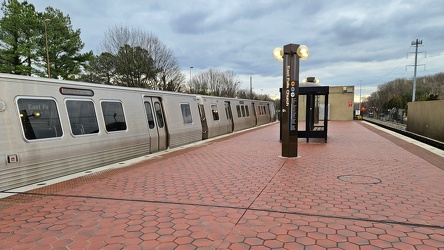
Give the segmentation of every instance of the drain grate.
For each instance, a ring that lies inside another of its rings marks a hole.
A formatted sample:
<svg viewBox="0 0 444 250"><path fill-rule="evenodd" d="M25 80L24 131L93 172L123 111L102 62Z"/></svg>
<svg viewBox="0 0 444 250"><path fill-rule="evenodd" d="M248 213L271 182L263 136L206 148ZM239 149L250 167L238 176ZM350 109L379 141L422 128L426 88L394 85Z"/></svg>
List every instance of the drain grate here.
<svg viewBox="0 0 444 250"><path fill-rule="evenodd" d="M339 180L348 182L356 184L378 184L382 182L381 179L375 178L370 176L358 175L342 175L337 177Z"/></svg>

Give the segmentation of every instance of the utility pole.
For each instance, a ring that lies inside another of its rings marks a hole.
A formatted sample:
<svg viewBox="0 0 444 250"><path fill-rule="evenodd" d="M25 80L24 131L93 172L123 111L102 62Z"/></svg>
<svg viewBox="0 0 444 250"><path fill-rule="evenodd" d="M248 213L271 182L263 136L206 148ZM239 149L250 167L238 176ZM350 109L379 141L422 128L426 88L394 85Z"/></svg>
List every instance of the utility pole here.
<svg viewBox="0 0 444 250"><path fill-rule="evenodd" d="M422 44L422 40L415 39L417 40L415 41L413 41L412 44L413 45L415 46L415 61L414 72L413 87L412 102L416 101L415 100L416 90L416 83L417 65L417 59L418 49L418 45Z"/></svg>
<svg viewBox="0 0 444 250"><path fill-rule="evenodd" d="M416 98L416 82L417 68L418 64L417 64L418 46L421 45L422 45L422 40L416 39L416 40L411 42L411 45L414 46L415 46L415 64L413 65L406 65L409 66L414 66L414 72L413 85L412 102L414 102ZM424 52L420 52L418 53L422 53ZM424 65L423 63L422 65Z"/></svg>

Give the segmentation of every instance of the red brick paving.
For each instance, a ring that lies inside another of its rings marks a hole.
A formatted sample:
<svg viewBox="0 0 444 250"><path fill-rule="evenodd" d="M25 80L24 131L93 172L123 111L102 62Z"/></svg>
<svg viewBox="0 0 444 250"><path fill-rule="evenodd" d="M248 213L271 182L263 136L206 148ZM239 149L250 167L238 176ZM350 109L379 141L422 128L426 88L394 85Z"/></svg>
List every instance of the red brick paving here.
<svg viewBox="0 0 444 250"><path fill-rule="evenodd" d="M442 157L425 153L412 144L400 144L396 138L370 128L361 122L329 122L329 143L313 140L308 143L301 139L299 145L300 158L286 159L280 157L279 128L278 124L239 134L228 139L207 142L203 145L170 154L127 168L103 172L32 191L37 194L21 194L0 200L0 249L362 249L444 249L444 171L438 168L444 163Z"/></svg>

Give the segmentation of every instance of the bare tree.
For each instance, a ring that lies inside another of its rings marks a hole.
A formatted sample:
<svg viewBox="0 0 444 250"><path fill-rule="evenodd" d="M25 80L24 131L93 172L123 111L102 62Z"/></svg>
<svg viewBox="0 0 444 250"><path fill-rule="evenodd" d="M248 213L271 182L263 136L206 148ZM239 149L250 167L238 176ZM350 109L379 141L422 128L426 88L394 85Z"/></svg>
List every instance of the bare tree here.
<svg viewBox="0 0 444 250"><path fill-rule="evenodd" d="M207 72L203 72L195 75L191 81L189 87L189 91L187 92L199 94L210 95L209 86L208 81L209 83L208 75L207 77Z"/></svg>
<svg viewBox="0 0 444 250"><path fill-rule="evenodd" d="M236 97L237 97L241 99L251 99L250 90L248 89L242 89L238 90Z"/></svg>
<svg viewBox="0 0 444 250"><path fill-rule="evenodd" d="M221 72L213 69L209 69L208 71L200 73L193 77L192 82L191 80L189 88L192 93L195 93L208 95L230 97L236 97L237 93L239 90L240 83L237 79L236 75L233 71L229 71Z"/></svg>
<svg viewBox="0 0 444 250"><path fill-rule="evenodd" d="M224 83L224 88L222 91L221 96L228 97L235 97L240 88L240 81L238 81L237 76L234 71L225 71L223 74Z"/></svg>
<svg viewBox="0 0 444 250"><path fill-rule="evenodd" d="M153 61L153 66L156 73L154 77L147 77L147 83L142 87L147 87L153 89L176 91L181 91L183 87L182 84L186 77L181 73L179 65L177 61L174 57L171 49L167 48L156 36L151 33L148 33L136 28L131 28L124 26L115 26L108 29L105 33L105 39L101 45L102 50L110 53L113 55L118 55L120 50L125 46L129 46L134 48L138 47L147 51L148 54Z"/></svg>

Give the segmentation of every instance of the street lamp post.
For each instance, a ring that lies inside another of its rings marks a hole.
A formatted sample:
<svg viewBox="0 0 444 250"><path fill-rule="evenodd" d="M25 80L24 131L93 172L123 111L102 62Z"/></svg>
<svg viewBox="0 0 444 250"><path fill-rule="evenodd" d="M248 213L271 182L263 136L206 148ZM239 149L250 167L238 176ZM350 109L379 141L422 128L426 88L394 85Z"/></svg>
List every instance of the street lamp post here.
<svg viewBox="0 0 444 250"><path fill-rule="evenodd" d="M298 106L299 84L299 59L306 60L309 55L308 46L296 44L286 44L283 49L277 48L273 50L273 54L276 59L283 62L283 73L282 102L281 108L282 112L281 124L282 128L282 157L298 157Z"/></svg>
<svg viewBox="0 0 444 250"><path fill-rule="evenodd" d="M51 78L50 72L50 68L49 53L48 41L47 28L47 24L52 20L48 19L45 19L44 22L45 33L46 47L46 52L47 66L47 70L48 78Z"/></svg>
<svg viewBox="0 0 444 250"><path fill-rule="evenodd" d="M192 80L191 70L193 67L194 66L190 66L190 80L189 78L190 84L189 82L190 86L190 94L191 92L191 78Z"/></svg>

